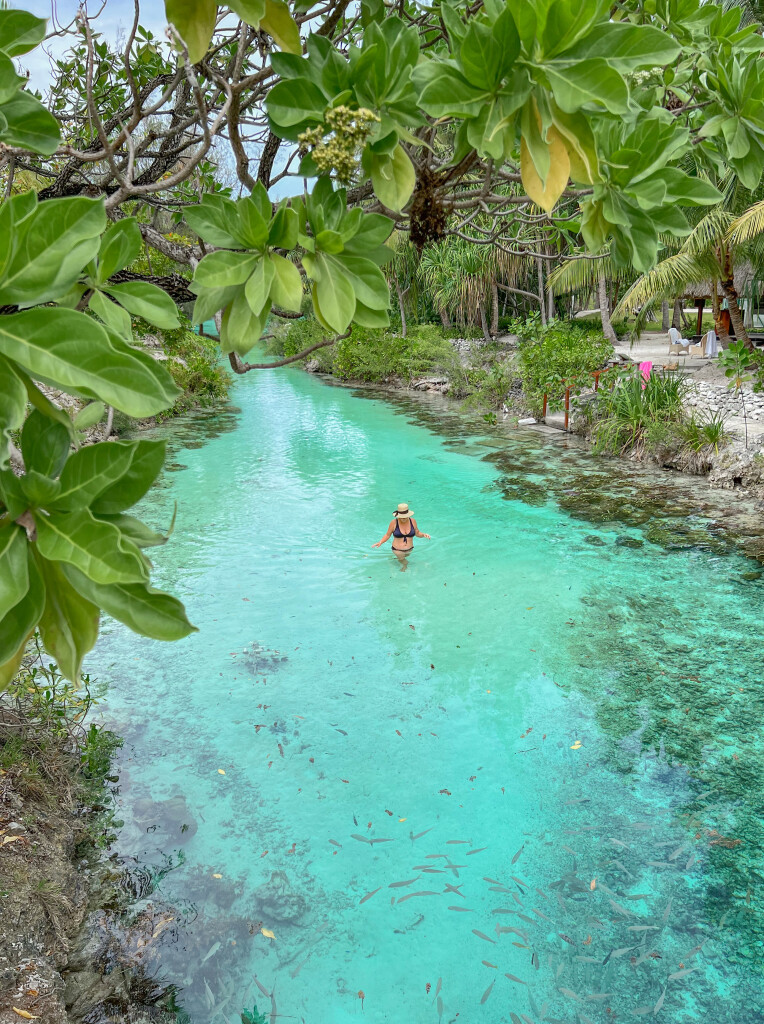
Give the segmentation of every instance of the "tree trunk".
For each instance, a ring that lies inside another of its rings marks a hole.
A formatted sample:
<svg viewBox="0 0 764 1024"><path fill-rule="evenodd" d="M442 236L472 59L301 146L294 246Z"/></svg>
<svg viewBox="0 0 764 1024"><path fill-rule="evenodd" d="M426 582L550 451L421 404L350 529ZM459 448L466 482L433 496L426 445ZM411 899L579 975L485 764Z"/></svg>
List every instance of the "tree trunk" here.
<svg viewBox="0 0 764 1024"><path fill-rule="evenodd" d="M682 328L682 304L681 299L675 298L673 303L672 324L673 327L681 332Z"/></svg>
<svg viewBox="0 0 764 1024"><path fill-rule="evenodd" d="M667 300L663 300L661 308L662 312L662 330L666 333L671 325L670 321L669 304Z"/></svg>
<svg viewBox="0 0 764 1024"><path fill-rule="evenodd" d="M499 302L498 287L495 280L491 282L492 304L492 312L490 333L493 338L497 338L499 331Z"/></svg>
<svg viewBox="0 0 764 1024"><path fill-rule="evenodd" d="M404 299L397 276L396 274L395 279L395 284L399 305L401 321L401 334L403 338L407 338L407 324L405 310Z"/></svg>
<svg viewBox="0 0 764 1024"><path fill-rule="evenodd" d="M614 346L618 343L618 339L611 323L606 281L605 276L601 273L598 278L598 297L603 333L606 339Z"/></svg>
<svg viewBox="0 0 764 1024"><path fill-rule="evenodd" d="M727 302L731 322L737 341L743 341L747 349L754 350L754 346L749 337L744 324L740 308L738 304L738 295L734 283L734 270L730 252L727 248L723 255L722 263L724 274L720 282Z"/></svg>
<svg viewBox="0 0 764 1024"><path fill-rule="evenodd" d="M445 308L446 307L440 307L438 311L440 316L443 328L447 330L451 329L452 325L450 318Z"/></svg>
<svg viewBox="0 0 764 1024"><path fill-rule="evenodd" d="M537 266L538 288L538 292L542 326L545 326L547 321L546 318L545 295L542 261L538 256L536 259Z"/></svg>
<svg viewBox="0 0 764 1024"><path fill-rule="evenodd" d="M721 317L721 312L717 286L717 280L712 280L712 307L715 330L723 348L728 346L730 342L730 338L726 324L726 319Z"/></svg>
<svg viewBox="0 0 764 1024"><path fill-rule="evenodd" d="M491 341L491 336L489 332L485 308L484 304L482 302L479 307L481 327L485 341Z"/></svg>

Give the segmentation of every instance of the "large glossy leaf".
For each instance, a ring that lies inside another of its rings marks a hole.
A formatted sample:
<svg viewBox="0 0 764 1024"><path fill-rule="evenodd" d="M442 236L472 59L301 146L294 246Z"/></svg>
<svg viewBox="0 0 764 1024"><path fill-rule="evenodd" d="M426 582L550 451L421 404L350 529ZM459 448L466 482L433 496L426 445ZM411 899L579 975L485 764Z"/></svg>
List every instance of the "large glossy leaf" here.
<svg viewBox="0 0 764 1024"><path fill-rule="evenodd" d="M138 221L133 217L127 217L107 227L102 237L98 255L98 263L99 279L103 284L116 272L123 269L138 256L141 251L143 243Z"/></svg>
<svg viewBox="0 0 764 1024"><path fill-rule="evenodd" d="M80 595L66 578L61 565L38 557L38 566L45 585L45 603L39 626L44 646L58 664L60 670L68 678L78 683L84 657L93 647L97 638L100 613L97 606Z"/></svg>
<svg viewBox="0 0 764 1024"><path fill-rule="evenodd" d="M314 304L319 317L332 330L338 333L344 332L349 325L355 312L356 300L352 285L345 275L332 266L324 264L320 278L314 283L313 294Z"/></svg>
<svg viewBox="0 0 764 1024"><path fill-rule="evenodd" d="M542 181L532 159L524 137L521 141L521 172L523 185L529 197L549 214L567 185L569 177L570 163L566 147L554 128L550 128L548 135L550 164L545 183Z"/></svg>
<svg viewBox="0 0 764 1024"><path fill-rule="evenodd" d="M41 102L24 90L16 93L11 100L4 104L0 113L6 125L0 131L0 141L12 146L17 146L44 155L50 155L56 151L60 141L59 124L55 117L45 108Z"/></svg>
<svg viewBox="0 0 764 1024"><path fill-rule="evenodd" d="M139 317L162 329L176 329L180 324L175 303L164 290L149 282L137 281L129 281L104 287L105 292L120 303L131 315Z"/></svg>
<svg viewBox="0 0 764 1024"><path fill-rule="evenodd" d="M267 255L259 260L255 269L245 286L245 295L251 311L257 316L267 315L270 310L270 292L275 273L275 265Z"/></svg>
<svg viewBox="0 0 764 1024"><path fill-rule="evenodd" d="M132 340L132 323L129 313L125 309L99 290L94 290L91 295L88 304L89 309L96 314L106 327L128 342Z"/></svg>
<svg viewBox="0 0 764 1024"><path fill-rule="evenodd" d="M184 211L184 219L193 230L210 245L225 248L236 249L242 247L237 237L238 217L235 203L222 196L208 194L203 197L201 205L188 207Z"/></svg>
<svg viewBox="0 0 764 1024"><path fill-rule="evenodd" d="M329 261L336 263L340 273L344 272L349 279L357 300L367 307L380 310L387 309L390 303L388 286L385 277L376 265L372 261L359 257L344 255L336 258L329 257Z"/></svg>
<svg viewBox="0 0 764 1024"><path fill-rule="evenodd" d="M194 284L206 289L222 289L244 284L250 276L258 262L259 257L252 254L220 250L208 254L198 263L194 275Z"/></svg>
<svg viewBox="0 0 764 1024"><path fill-rule="evenodd" d="M26 80L20 77L16 72L14 63L9 57L0 51L0 113L3 104L9 101Z"/></svg>
<svg viewBox="0 0 764 1024"><path fill-rule="evenodd" d="M27 564L27 552L28 544L25 531L22 527L4 522L0 532L0 621L25 595L29 587Z"/></svg>
<svg viewBox="0 0 764 1024"><path fill-rule="evenodd" d="M21 435L21 448L25 465L28 470L35 470L46 477L57 477L65 463L70 448L70 433L62 423L46 416L35 408L26 418Z"/></svg>
<svg viewBox="0 0 764 1024"><path fill-rule="evenodd" d="M0 470L5 469L8 461L9 442L11 438L11 433L19 429L22 425L26 409L27 393L23 380L16 371L12 363L0 357Z"/></svg>
<svg viewBox="0 0 764 1024"><path fill-rule="evenodd" d="M34 517L37 527L37 548L45 559L72 564L95 582L105 584L117 582L138 582L148 579L148 572L138 549L129 541L124 538L113 524L96 519L87 508L69 512L52 512L47 515L39 513Z"/></svg>
<svg viewBox="0 0 764 1024"><path fill-rule="evenodd" d="M281 50L294 54L301 54L302 50L299 28L290 13L288 5L282 0L265 0L265 13L261 20L260 27L273 37Z"/></svg>
<svg viewBox="0 0 764 1024"><path fill-rule="evenodd" d="M600 105L613 113L622 114L628 110L629 93L625 82L616 69L612 67L603 59L597 58L569 65L559 64L544 64L544 73L548 79L556 102L563 111L573 113L590 104Z"/></svg>
<svg viewBox="0 0 764 1024"><path fill-rule="evenodd" d="M255 28L257 28L265 12L265 0L229 0L228 6L234 11L240 19Z"/></svg>
<svg viewBox="0 0 764 1024"><path fill-rule="evenodd" d="M272 246L289 250L293 249L297 246L298 218L296 211L282 206L277 211L270 226L268 244Z"/></svg>
<svg viewBox="0 0 764 1024"><path fill-rule="evenodd" d="M487 90L470 84L467 80L456 68L433 61L424 61L412 71L412 80L418 92L418 100L423 109L434 117L455 116L477 116L487 98Z"/></svg>
<svg viewBox="0 0 764 1024"><path fill-rule="evenodd" d="M110 514L121 512L135 504L145 494L156 479L164 463L166 442L158 441L141 440L133 443L135 447L130 463L126 471L112 484L98 494L91 504L92 512ZM116 442L109 442L106 446L110 447ZM62 481L69 478L62 475Z"/></svg>
<svg viewBox="0 0 764 1024"><path fill-rule="evenodd" d="M209 47L215 26L217 11L217 0L165 0L165 11L168 22L174 25L186 45L191 63L196 63L203 58Z"/></svg>
<svg viewBox="0 0 764 1024"><path fill-rule="evenodd" d="M602 22L585 38L572 47L566 49L562 55L566 59L583 60L595 57L604 59L622 71L631 71L641 68L671 65L676 59L681 49L677 41L655 27L634 25L626 21L613 22Z"/></svg>
<svg viewBox="0 0 764 1024"><path fill-rule="evenodd" d="M152 442L119 441L115 442L103 442L83 447L68 458L60 477L61 489L55 503L57 509L68 511L89 506L108 489L127 474L139 444Z"/></svg>
<svg viewBox="0 0 764 1024"><path fill-rule="evenodd" d="M169 534L163 534L153 530L136 517L122 513L108 515L96 514L96 518L102 519L115 525L123 535L133 542L140 549L164 545L169 540Z"/></svg>
<svg viewBox="0 0 764 1024"><path fill-rule="evenodd" d="M191 290L196 292L201 291L195 302L192 314L192 323L203 323L208 320L231 303L240 289L240 286L212 289L200 289L192 283Z"/></svg>
<svg viewBox="0 0 764 1024"><path fill-rule="evenodd" d="M271 296L273 304L279 308L297 312L301 311L303 292L302 278L299 271L295 265L277 253L272 253L270 257L274 267L274 274L271 289Z"/></svg>
<svg viewBox="0 0 764 1024"><path fill-rule="evenodd" d="M46 21L24 10L14 10L2 9L0 13L0 49L10 57L16 57L31 51L43 41L46 31Z"/></svg>
<svg viewBox="0 0 764 1024"><path fill-rule="evenodd" d="M6 687L17 671L27 642L38 623L43 612L45 600L45 593L43 581L34 558L31 546L27 545L27 559L28 587L22 599L9 610L0 622L0 689Z"/></svg>
<svg viewBox="0 0 764 1024"><path fill-rule="evenodd" d="M306 79L281 81L270 90L265 101L268 112L275 125L282 129L296 128L295 138L304 125L322 122L327 103L326 98L318 86Z"/></svg>
<svg viewBox="0 0 764 1024"><path fill-rule="evenodd" d="M371 178L375 193L385 206L396 212L402 210L411 196L416 182L416 175L412 162L402 146L398 145L392 157L384 156L378 157L374 155L371 158Z"/></svg>
<svg viewBox="0 0 764 1024"><path fill-rule="evenodd" d="M0 282L0 303L29 304L47 301L65 293L75 282L85 266L98 252L101 233L107 224L103 201L79 197L63 199L54 199L38 205L19 227L20 236Z"/></svg>
<svg viewBox="0 0 764 1024"><path fill-rule="evenodd" d="M182 638L197 630L188 620L183 605L175 598L146 584L124 584L98 585L71 566L66 566L64 571L69 581L81 595L136 632L158 640L172 641Z"/></svg>
<svg viewBox="0 0 764 1024"><path fill-rule="evenodd" d="M245 356L259 340L263 330L263 320L253 313L247 301L244 289L240 289L231 303L226 309L223 315L220 339L221 347L224 353L235 352L241 356Z"/></svg>
<svg viewBox="0 0 764 1024"><path fill-rule="evenodd" d="M171 405L179 393L167 371L146 355L120 341L85 314L74 311L44 307L0 317L0 353L17 362L34 377L89 398L99 398L130 415L139 418L151 416Z"/></svg>

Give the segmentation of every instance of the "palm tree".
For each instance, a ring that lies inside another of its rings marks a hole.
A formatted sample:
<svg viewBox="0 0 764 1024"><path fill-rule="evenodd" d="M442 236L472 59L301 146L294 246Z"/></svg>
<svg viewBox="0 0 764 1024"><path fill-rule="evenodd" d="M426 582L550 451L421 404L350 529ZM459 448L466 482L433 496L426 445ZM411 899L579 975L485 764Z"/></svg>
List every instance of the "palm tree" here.
<svg viewBox="0 0 764 1024"><path fill-rule="evenodd" d="M566 259L548 276L547 287L563 294L588 295L594 293L597 297L603 332L606 338L614 345L617 341L617 336L612 325L609 295L609 286L614 289L614 304L617 304L620 288L634 278L634 273L627 268L618 266L614 261L609 249L605 249L594 257L579 251Z"/></svg>

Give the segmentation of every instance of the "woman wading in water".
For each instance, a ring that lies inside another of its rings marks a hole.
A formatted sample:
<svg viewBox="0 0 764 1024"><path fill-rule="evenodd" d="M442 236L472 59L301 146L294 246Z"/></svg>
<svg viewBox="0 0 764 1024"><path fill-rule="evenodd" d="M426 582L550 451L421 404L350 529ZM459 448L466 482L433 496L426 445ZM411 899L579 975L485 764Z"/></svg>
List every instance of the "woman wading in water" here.
<svg viewBox="0 0 764 1024"><path fill-rule="evenodd" d="M384 537L371 547L377 548L383 544L392 536L393 538L392 549L401 562L401 568L406 569L405 557L413 550L413 537L430 539L430 535L420 532L412 513L409 509L407 503L400 503L394 513L393 518Z"/></svg>

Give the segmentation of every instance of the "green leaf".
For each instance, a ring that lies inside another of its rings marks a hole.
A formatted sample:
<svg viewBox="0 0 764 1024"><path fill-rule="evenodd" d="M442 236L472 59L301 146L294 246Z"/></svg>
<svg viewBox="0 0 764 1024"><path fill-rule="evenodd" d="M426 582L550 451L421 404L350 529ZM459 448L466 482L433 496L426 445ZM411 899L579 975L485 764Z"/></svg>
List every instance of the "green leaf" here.
<svg viewBox="0 0 764 1024"><path fill-rule="evenodd" d="M0 353L14 360L36 378L87 398L98 398L135 418L149 417L172 405L179 392L167 371L146 354L127 345L83 313L62 309L42 307L0 317Z"/></svg>
<svg viewBox="0 0 764 1024"><path fill-rule="evenodd" d="M59 510L68 511L89 506L104 492L127 474L139 444L152 442L118 441L114 442L103 442L81 448L68 458L60 476L61 489L54 506Z"/></svg>
<svg viewBox="0 0 764 1024"><path fill-rule="evenodd" d="M113 617L122 622L135 632L159 640L172 641L182 638L197 630L188 620L183 605L175 598L146 584L124 584L98 585L71 566L67 566L64 570L69 581L81 595Z"/></svg>
<svg viewBox="0 0 764 1024"><path fill-rule="evenodd" d="M619 73L604 60L598 58L565 66L562 62L544 65L544 73L548 79L557 103L562 110L568 113L574 113L587 104L595 104L603 106L612 113L627 113L629 97L627 85Z"/></svg>
<svg viewBox="0 0 764 1024"><path fill-rule="evenodd" d="M69 431L71 439L75 442L75 432L73 424L68 414L44 395L25 372L17 364L15 369L24 382L27 392L29 403L46 416L59 422Z"/></svg>
<svg viewBox="0 0 764 1024"><path fill-rule="evenodd" d="M389 317L387 312L375 309L370 309L357 300L353 320L358 325L370 328L384 328L389 326Z"/></svg>
<svg viewBox="0 0 764 1024"><path fill-rule="evenodd" d="M263 330L263 322L257 315L253 313L247 301L244 289L240 289L231 303L226 309L223 315L220 339L221 348L224 353L233 351L241 356L245 356L259 340Z"/></svg>
<svg viewBox="0 0 764 1024"><path fill-rule="evenodd" d="M195 302L191 318L193 323L203 323L208 320L231 303L240 289L240 285L231 287L203 290ZM192 282L191 291L198 291Z"/></svg>
<svg viewBox="0 0 764 1024"><path fill-rule="evenodd" d="M396 212L400 211L408 201L412 194L416 183L416 175L412 162L403 148L398 144L392 158L385 156L381 157L371 156L371 173L372 183L375 193L385 206Z"/></svg>
<svg viewBox="0 0 764 1024"><path fill-rule="evenodd" d="M298 79L278 82L268 93L265 102L269 115L275 125L281 129L293 127L297 129L295 136L301 131L303 125L322 122L327 103L326 97L317 85L307 79Z"/></svg>
<svg viewBox="0 0 764 1024"><path fill-rule="evenodd" d="M12 10L2 9L0 13L0 49L10 57L16 57L31 51L43 41L46 33L46 19L38 18L25 10Z"/></svg>
<svg viewBox="0 0 764 1024"><path fill-rule="evenodd" d="M394 220L381 214L364 214L352 239L345 239L345 251L358 255L368 256L370 251L379 247L388 239L394 229Z"/></svg>
<svg viewBox="0 0 764 1024"><path fill-rule="evenodd" d="M14 524L4 525L0 532L0 621L25 596L29 588L29 581L27 565L27 551L28 543L24 529Z"/></svg>
<svg viewBox="0 0 764 1024"><path fill-rule="evenodd" d="M437 118L447 116L477 116L487 98L486 90L472 85L455 67L431 60L420 63L412 72L412 80L418 92L418 102L427 113Z"/></svg>
<svg viewBox="0 0 764 1024"><path fill-rule="evenodd" d="M143 242L137 219L133 217L127 217L109 226L102 236L98 257L98 280L103 284L114 274L128 266L141 253Z"/></svg>
<svg viewBox="0 0 764 1024"><path fill-rule="evenodd" d="M128 341L132 340L132 322L128 312L109 298L102 292L96 289L92 293L88 302L89 307L107 327L119 335L123 340Z"/></svg>
<svg viewBox="0 0 764 1024"><path fill-rule="evenodd" d="M165 0L165 9L167 21L174 25L186 45L191 63L195 64L203 58L209 47L215 26L217 13L217 0Z"/></svg>
<svg viewBox="0 0 764 1024"><path fill-rule="evenodd" d="M37 549L44 559L72 564L96 583L139 582L148 579L148 573L140 552L132 542L123 537L113 524L95 518L88 509L80 509L70 512L52 512L47 515L38 513L35 517L37 529Z"/></svg>
<svg viewBox="0 0 764 1024"><path fill-rule="evenodd" d="M22 379L9 361L0 357L0 470L6 469L8 463L9 443L13 431L17 430L22 426L26 409L27 392Z"/></svg>
<svg viewBox="0 0 764 1024"><path fill-rule="evenodd" d="M24 90L17 92L7 103L3 104L0 114L6 123L0 132L0 140L10 146L17 146L47 156L54 153L60 142L59 124L55 117L45 108L41 102Z"/></svg>
<svg viewBox="0 0 764 1024"><path fill-rule="evenodd" d="M76 415L73 422L75 429L79 431L83 431L99 423L105 412L105 404L100 401L93 401L81 409Z"/></svg>
<svg viewBox="0 0 764 1024"><path fill-rule="evenodd" d="M145 494L156 479L164 464L166 441L157 441L142 440L128 443L135 446L128 468L114 482L98 493L91 505L92 512L100 514L112 514L121 512L135 504ZM121 442L108 442L103 445L108 448L113 447ZM62 486L68 477L62 472ZM99 446L90 446L90 450Z"/></svg>
<svg viewBox="0 0 764 1024"><path fill-rule="evenodd" d="M302 279L299 271L295 265L279 254L272 253L270 258L274 268L274 274L271 289L271 298L274 305L281 309L298 312L301 310L303 293Z"/></svg>
<svg viewBox="0 0 764 1024"><path fill-rule="evenodd" d="M0 499L5 506L8 518L14 520L28 509L28 501L21 486L21 482L11 469L0 470Z"/></svg>
<svg viewBox="0 0 764 1024"><path fill-rule="evenodd" d="M258 255L220 250L206 255L197 265L194 275L194 284L206 289L222 289L244 284L253 272L260 258Z"/></svg>
<svg viewBox="0 0 764 1024"><path fill-rule="evenodd" d="M164 290L149 282L129 281L104 287L105 292L120 303L131 315L143 318L160 329L171 330L180 326L175 303Z"/></svg>
<svg viewBox="0 0 764 1024"><path fill-rule="evenodd" d="M564 58L578 60L593 58L603 58L621 71L633 71L638 69L673 64L682 49L677 41L657 28L649 25L634 25L626 21L600 23L587 37L564 51Z"/></svg>
<svg viewBox="0 0 764 1024"><path fill-rule="evenodd" d="M245 295L251 311L260 319L270 311L269 295L275 272L275 265L266 255L259 260L255 269L245 285Z"/></svg>
<svg viewBox="0 0 764 1024"><path fill-rule="evenodd" d="M26 469L35 469L44 476L57 477L61 471L69 453L70 441L69 431L59 422L34 409L25 420L21 436L21 448Z"/></svg>
<svg viewBox="0 0 764 1024"><path fill-rule="evenodd" d="M106 216L102 201L81 197L62 199L53 199L37 206L18 228L19 235L15 249L0 280L0 303L29 304L47 301L67 292L77 280L85 266L97 253L101 234L106 224Z"/></svg>
<svg viewBox="0 0 764 1024"><path fill-rule="evenodd" d="M332 260L341 268L340 272L344 271L351 283L357 300L367 307L378 310L387 309L390 305L388 285L384 275L372 261L359 257L343 255Z"/></svg>
<svg viewBox="0 0 764 1024"><path fill-rule="evenodd" d="M0 51L0 114L2 105L10 100L26 80L17 75L13 62L10 58Z"/></svg>
<svg viewBox="0 0 764 1024"><path fill-rule="evenodd" d="M22 489L29 503L30 508L48 508L60 492L60 482L33 469L29 469L20 479Z"/></svg>
<svg viewBox="0 0 764 1024"><path fill-rule="evenodd" d="M169 540L169 534L161 534L151 529L138 519L132 516L121 513L107 515L97 514L96 518L109 522L116 526L122 534L134 543L140 549L164 545Z"/></svg>
<svg viewBox="0 0 764 1024"><path fill-rule="evenodd" d="M258 181L255 194L242 198L236 205L239 220L237 236L243 248L254 249L262 249L268 241L269 225L272 213L272 208L262 185ZM262 195L265 195L265 204L262 203Z"/></svg>
<svg viewBox="0 0 764 1024"><path fill-rule="evenodd" d="M235 249L242 248L237 236L239 220L236 204L223 196L206 194L199 206L185 207L183 217L194 232L211 245L224 248Z"/></svg>
<svg viewBox="0 0 764 1024"><path fill-rule="evenodd" d="M313 299L322 320L336 333L343 333L349 325L355 312L356 300L352 284L344 274L339 272L336 267L322 261L321 272L313 287Z"/></svg>
<svg viewBox="0 0 764 1024"><path fill-rule="evenodd" d="M329 229L325 229L317 232L315 236L316 250L328 253L334 254L342 252L344 245L342 236L339 232Z"/></svg>
<svg viewBox="0 0 764 1024"><path fill-rule="evenodd" d="M298 217L295 210L282 206L277 211L271 223L268 238L268 245L289 250L293 249L297 246L298 223Z"/></svg>
<svg viewBox="0 0 764 1024"><path fill-rule="evenodd" d="M476 88L493 91L509 71L520 51L520 40L511 13L506 9L493 26L483 25L472 18L461 46L460 53L461 64L466 78Z"/></svg>
<svg viewBox="0 0 764 1024"><path fill-rule="evenodd" d="M265 0L229 0L228 5L240 19L255 28L258 28L260 22L265 12Z"/></svg>
<svg viewBox="0 0 764 1024"><path fill-rule="evenodd" d="M38 566L45 585L45 603L39 625L41 636L46 650L55 660L64 676L79 683L83 658L94 646L98 634L99 610L96 605L82 597L72 586L64 574L62 566L38 557Z"/></svg>
<svg viewBox="0 0 764 1024"><path fill-rule="evenodd" d="M289 53L302 54L302 46L298 27L291 15L287 4L282 0L265 0L265 15L261 20L260 27L271 35L281 49Z"/></svg>
<svg viewBox="0 0 764 1024"><path fill-rule="evenodd" d="M0 622L0 690L9 684L19 665L27 642L38 623L43 612L45 601L45 593L44 584L33 555L32 545L27 545L27 560L28 588L20 601L11 608Z"/></svg>

